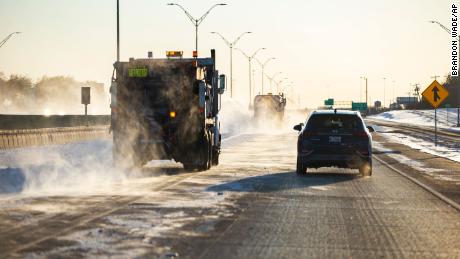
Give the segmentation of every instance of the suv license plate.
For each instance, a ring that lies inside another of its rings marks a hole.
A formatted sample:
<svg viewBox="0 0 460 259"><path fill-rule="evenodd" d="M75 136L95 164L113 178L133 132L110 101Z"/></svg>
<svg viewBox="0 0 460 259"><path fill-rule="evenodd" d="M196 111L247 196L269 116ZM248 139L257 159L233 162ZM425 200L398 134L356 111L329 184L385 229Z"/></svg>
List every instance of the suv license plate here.
<svg viewBox="0 0 460 259"><path fill-rule="evenodd" d="M329 136L329 142L332 143L341 143L341 137L339 136Z"/></svg>

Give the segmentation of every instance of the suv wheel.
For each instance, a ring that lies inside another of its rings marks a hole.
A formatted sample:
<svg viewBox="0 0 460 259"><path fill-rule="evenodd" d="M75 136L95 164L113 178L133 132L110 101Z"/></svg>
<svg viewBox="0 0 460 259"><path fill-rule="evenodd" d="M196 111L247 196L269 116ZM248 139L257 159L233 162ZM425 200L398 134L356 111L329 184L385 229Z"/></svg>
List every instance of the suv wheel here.
<svg viewBox="0 0 460 259"><path fill-rule="evenodd" d="M301 162L299 157L297 157L297 161L296 172L298 175L305 175L306 173L306 169L305 165Z"/></svg>
<svg viewBox="0 0 460 259"><path fill-rule="evenodd" d="M372 167L370 163L366 162L365 162L361 164L359 168L359 173L364 177L373 175L372 174Z"/></svg>

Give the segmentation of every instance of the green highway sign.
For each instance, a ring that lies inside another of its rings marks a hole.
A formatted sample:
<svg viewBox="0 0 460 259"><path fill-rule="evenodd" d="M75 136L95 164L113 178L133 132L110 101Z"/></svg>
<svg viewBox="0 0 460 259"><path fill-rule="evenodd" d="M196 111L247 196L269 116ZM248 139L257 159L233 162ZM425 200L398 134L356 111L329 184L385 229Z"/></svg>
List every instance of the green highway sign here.
<svg viewBox="0 0 460 259"><path fill-rule="evenodd" d="M367 103L363 102L352 102L352 110L355 111L359 111L357 110L364 111L368 109L368 107Z"/></svg>
<svg viewBox="0 0 460 259"><path fill-rule="evenodd" d="M329 106L333 106L334 104L334 99L330 98L324 101L324 105Z"/></svg>

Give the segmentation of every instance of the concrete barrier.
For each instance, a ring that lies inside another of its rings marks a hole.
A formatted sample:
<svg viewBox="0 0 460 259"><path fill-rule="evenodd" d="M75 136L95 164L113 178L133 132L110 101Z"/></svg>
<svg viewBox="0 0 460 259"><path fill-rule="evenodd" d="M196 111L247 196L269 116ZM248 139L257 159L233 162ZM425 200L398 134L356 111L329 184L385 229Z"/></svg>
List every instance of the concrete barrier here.
<svg viewBox="0 0 460 259"><path fill-rule="evenodd" d="M109 126L92 126L53 128L32 129L14 130L0 130L0 150L35 146L56 145L89 140L102 139L106 139L110 137Z"/></svg>
<svg viewBox="0 0 460 259"><path fill-rule="evenodd" d="M72 127L91 126L102 126L109 125L111 119L110 115L90 115L86 116L82 115L53 115L49 116L37 115L14 115L0 114L0 130L30 129L51 128Z"/></svg>

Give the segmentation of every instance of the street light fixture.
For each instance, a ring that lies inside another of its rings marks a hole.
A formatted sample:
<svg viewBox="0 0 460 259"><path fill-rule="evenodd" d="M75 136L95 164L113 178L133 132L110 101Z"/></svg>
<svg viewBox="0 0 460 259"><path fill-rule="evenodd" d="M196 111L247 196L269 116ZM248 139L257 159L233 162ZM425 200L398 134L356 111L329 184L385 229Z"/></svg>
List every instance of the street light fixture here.
<svg viewBox="0 0 460 259"><path fill-rule="evenodd" d="M450 34L451 34L451 30L449 29L445 26L439 22L434 20L430 20L432 21L427 21L434 24L437 24L447 32Z"/></svg>
<svg viewBox="0 0 460 259"><path fill-rule="evenodd" d="M194 57L198 57L198 28L199 26L210 12L213 9L218 6L224 6L228 4L222 3L213 5L213 6L198 19L194 18L184 7L179 4L175 3L169 3L166 5L173 6L177 6L182 10L183 10L187 17L188 17L195 27L195 50Z"/></svg>
<svg viewBox="0 0 460 259"><path fill-rule="evenodd" d="M262 63L259 59L255 58L254 59L258 62L261 67L261 71L262 87L262 95L264 92L264 71L265 67L271 60L275 60L277 58L273 57L270 57L272 58L268 58L265 62Z"/></svg>
<svg viewBox="0 0 460 259"><path fill-rule="evenodd" d="M287 77L286 77L282 79L277 82L275 80L275 82L277 86L277 92L279 92L279 87L281 83L288 79Z"/></svg>
<svg viewBox="0 0 460 259"><path fill-rule="evenodd" d="M15 34L19 34L22 32L14 32L12 33L11 33L4 39L0 42L0 47L1 47Z"/></svg>
<svg viewBox="0 0 460 259"><path fill-rule="evenodd" d="M248 60L249 68L249 106L251 106L252 100L252 67L251 69L252 60L257 54L260 50L264 50L267 48L260 48L255 51L252 55L248 55L243 51L241 49L237 48Z"/></svg>
<svg viewBox="0 0 460 259"><path fill-rule="evenodd" d="M242 37L243 35L253 33L249 31L248 31L240 34L235 40L231 42L229 41L219 33L217 32L211 32L211 34L216 34L220 36L225 43L226 43L230 50L230 96L232 99L233 95L233 67L232 63L233 55L233 48L236 44Z"/></svg>
<svg viewBox="0 0 460 259"><path fill-rule="evenodd" d="M269 79L270 85L270 93L272 90L272 83L276 77L277 76L280 74L282 74L282 72L277 72L272 75L274 76L271 76L271 77L266 74L264 75Z"/></svg>

